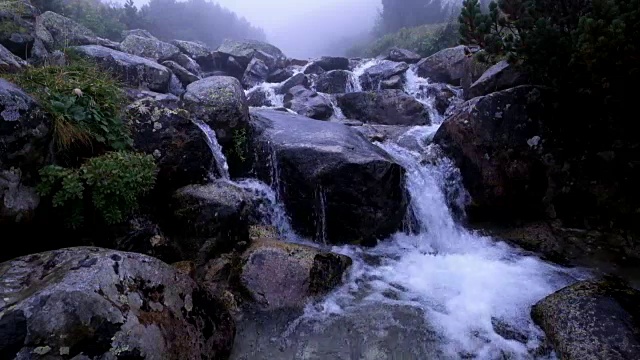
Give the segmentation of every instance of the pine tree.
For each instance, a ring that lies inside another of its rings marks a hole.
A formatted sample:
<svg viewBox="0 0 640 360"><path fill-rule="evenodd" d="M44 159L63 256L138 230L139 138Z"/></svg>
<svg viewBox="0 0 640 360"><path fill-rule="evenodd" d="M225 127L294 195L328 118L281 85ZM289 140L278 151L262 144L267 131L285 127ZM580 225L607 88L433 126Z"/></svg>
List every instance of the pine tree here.
<svg viewBox="0 0 640 360"><path fill-rule="evenodd" d="M460 27L461 43L469 45L477 45L481 47L485 47L485 37L489 32L485 29L488 20L486 15L482 14L481 7L478 0L464 0L459 18Z"/></svg>

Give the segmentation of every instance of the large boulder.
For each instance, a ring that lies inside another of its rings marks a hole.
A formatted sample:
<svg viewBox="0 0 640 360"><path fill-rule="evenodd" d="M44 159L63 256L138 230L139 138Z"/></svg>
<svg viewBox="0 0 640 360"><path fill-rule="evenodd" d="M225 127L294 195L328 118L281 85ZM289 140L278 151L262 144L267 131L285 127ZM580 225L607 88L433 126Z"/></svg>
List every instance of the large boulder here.
<svg viewBox="0 0 640 360"><path fill-rule="evenodd" d="M434 82L439 82L459 86L467 78L472 82L477 80L486 70L486 66L476 61L466 46L461 45L456 47L442 50L424 59L417 64L417 74L421 77L430 79Z"/></svg>
<svg viewBox="0 0 640 360"><path fill-rule="evenodd" d="M39 39L43 41L48 50L51 51L61 48L65 48L70 46L93 45L99 45L115 49L119 49L119 44L106 39L99 38L88 28L68 18L53 12L47 11L38 17L38 28L37 35Z"/></svg>
<svg viewBox="0 0 640 360"><path fill-rule="evenodd" d="M271 70L273 70L280 65L285 65L286 57L280 49L270 44L253 40L239 40L225 39L221 46L216 51L233 56L243 67L246 67L254 57L258 57L268 65ZM265 54L273 59L273 64L265 58ZM261 52L264 54L259 54Z"/></svg>
<svg viewBox="0 0 640 360"><path fill-rule="evenodd" d="M402 90L404 86L402 77L398 75L395 75L390 78L381 82L380 85L380 89L384 90L385 89L395 89Z"/></svg>
<svg viewBox="0 0 640 360"><path fill-rule="evenodd" d="M135 55L157 61L161 61L170 59L180 53L180 49L174 45L156 39L152 39L135 35L129 35L121 42L122 51Z"/></svg>
<svg viewBox="0 0 640 360"><path fill-rule="evenodd" d="M271 73L270 73L267 79L267 82L272 83L281 83L292 77L294 74L293 70L287 69L279 69L275 71Z"/></svg>
<svg viewBox="0 0 640 360"><path fill-rule="evenodd" d="M258 175L265 182L278 184L278 190L291 217L294 228L304 235L332 243L355 243L372 244L400 229L406 212L407 196L404 187L404 169L392 160L390 156L349 127L336 123L314 120L290 113L265 109L252 109L252 147L257 151L255 168Z"/></svg>
<svg viewBox="0 0 640 360"><path fill-rule="evenodd" d="M262 83L264 83L269 75L269 67L261 60L257 58L253 58L247 67L242 79L242 84L247 88L251 88Z"/></svg>
<svg viewBox="0 0 640 360"><path fill-rule="evenodd" d="M148 31L143 29L134 29L130 30L126 30L122 31L121 35L123 39L129 36L129 35L133 35L142 37L155 40L159 40L157 38Z"/></svg>
<svg viewBox="0 0 640 360"><path fill-rule="evenodd" d="M194 60L185 54L181 53L171 58L171 60L178 64L185 69L195 75L201 75L202 70L199 64Z"/></svg>
<svg viewBox="0 0 640 360"><path fill-rule="evenodd" d="M0 44L0 73L14 73L19 71L23 69L27 66L27 63L19 57L10 52L9 50Z"/></svg>
<svg viewBox="0 0 640 360"><path fill-rule="evenodd" d="M7 170L14 168L22 172L22 178L28 181L34 181L38 178L37 171L44 165L48 152L52 127L51 121L40 112L35 100L15 85L5 80L0 77L0 170Z"/></svg>
<svg viewBox="0 0 640 360"><path fill-rule="evenodd" d="M396 62L402 62L410 64L414 64L417 63L421 60L421 56L418 54L409 50L395 47L390 49L386 55L385 60Z"/></svg>
<svg viewBox="0 0 640 360"><path fill-rule="evenodd" d="M405 63L401 63L384 60L379 63L365 70L365 71L359 78L363 90L367 91L372 90L379 90L380 84L382 81L387 80L394 76L404 74L410 67Z"/></svg>
<svg viewBox="0 0 640 360"><path fill-rule="evenodd" d="M325 56L313 62L320 67L325 71L342 70L349 70L349 59L342 57L333 57Z"/></svg>
<svg viewBox="0 0 640 360"><path fill-rule="evenodd" d="M621 360L640 358L640 310L637 305L640 301L640 292L613 281L583 281L560 290L537 303L532 309L532 316L536 323L540 325L553 345L559 358L569 360L598 360L602 359Z"/></svg>
<svg viewBox="0 0 640 360"><path fill-rule="evenodd" d="M157 92L168 92L171 79L172 73L169 69L155 62L145 58L129 54L101 46L95 45L80 46L73 47L80 55L90 59L109 70L121 80L131 86L145 88Z"/></svg>
<svg viewBox="0 0 640 360"><path fill-rule="evenodd" d="M178 48L181 52L197 62L201 67L208 69L213 68L213 63L212 50L206 46L202 44L196 42L179 40L175 40L170 43Z"/></svg>
<svg viewBox="0 0 640 360"><path fill-rule="evenodd" d="M203 263L207 260L226 252L246 246L249 236L249 221L254 210L255 202L251 192L231 182L219 180L205 185L191 185L180 189L175 193L171 206L171 220L168 227L174 238L179 238L179 245L182 259L194 260L198 263Z"/></svg>
<svg viewBox="0 0 640 360"><path fill-rule="evenodd" d="M308 300L314 297L325 294L341 283L343 274L350 266L353 260L346 256L320 250L312 247L278 241L275 236L268 236L264 238L254 240L252 245L242 256L241 262L240 283L262 310L273 310L285 308L303 308Z"/></svg>
<svg viewBox="0 0 640 360"><path fill-rule="evenodd" d="M515 88L472 99L461 106L457 113L445 121L436 134L435 140L452 159L461 170L465 186L473 199L473 205L478 214L485 216L495 215L504 219L535 216L545 213L549 183L547 176L547 167L542 156L547 134L545 122L554 119L553 95L544 89L528 86L521 86Z"/></svg>
<svg viewBox="0 0 640 360"><path fill-rule="evenodd" d="M346 93L348 89L350 81L350 72L343 70L332 70L334 71L329 71L318 76L317 80L315 82L315 89L320 92L324 93L335 94L342 93Z"/></svg>
<svg viewBox="0 0 640 360"><path fill-rule="evenodd" d="M278 94L286 94L293 88L297 86L302 86L308 88L310 84L309 78L303 73L298 73L287 80L282 84L278 90Z"/></svg>
<svg viewBox="0 0 640 360"><path fill-rule="evenodd" d="M38 172L46 163L49 148L52 138L52 125L50 119L41 114L35 100L15 85L0 78L0 225L30 223L41 200L34 188L39 178Z"/></svg>
<svg viewBox="0 0 640 360"><path fill-rule="evenodd" d="M272 107L276 105L273 100L273 97L262 87L257 87L246 93L248 104L251 107Z"/></svg>
<svg viewBox="0 0 640 360"><path fill-rule="evenodd" d="M0 45L5 47L12 53L25 59L30 56L35 39L34 35L35 27L35 22L38 11L32 6L28 0L15 0L13 1L3 1L0 5Z"/></svg>
<svg viewBox="0 0 640 360"><path fill-rule="evenodd" d="M382 90L373 92L357 92L340 95L337 98L338 104L347 118L360 120L364 122L385 125L409 125L409 126L430 124L429 114L424 105L411 96L400 90Z"/></svg>
<svg viewBox="0 0 640 360"><path fill-rule="evenodd" d="M503 60L491 67L476 81L472 84L468 92L467 97L472 98L485 95L502 90L525 84L527 80L524 74L516 69L513 65L509 64L506 60Z"/></svg>
<svg viewBox="0 0 640 360"><path fill-rule="evenodd" d="M191 120L191 114L181 106L180 100L174 97L158 98L147 95L137 99L125 109L132 131L134 147L137 151L153 155L159 170L157 187L170 192L186 185L203 183L207 182L214 162L213 156L209 148L204 134Z"/></svg>
<svg viewBox="0 0 640 360"><path fill-rule="evenodd" d="M166 67L171 70L176 77L180 80L181 84L185 87L194 82L200 80L200 78L174 61L169 60L162 62L162 65Z"/></svg>
<svg viewBox="0 0 640 360"><path fill-rule="evenodd" d="M0 356L4 359L20 359L45 358L54 360L99 358L104 359L128 358L147 359L220 359L228 357L235 337L235 324L225 306L205 289L198 286L192 279L159 260L143 255L96 248L71 248L26 256L0 264Z"/></svg>
<svg viewBox="0 0 640 360"><path fill-rule="evenodd" d="M248 127L249 119L248 105L245 93L239 81L235 78L223 76L213 76L195 82L189 85L183 98L190 110L192 117L208 124L216 133L219 143L224 147L233 145L234 136Z"/></svg>
<svg viewBox="0 0 640 360"><path fill-rule="evenodd" d="M284 106L303 116L319 120L327 120L333 115L334 111L330 100L312 90L307 89L300 85L290 89L284 98Z"/></svg>

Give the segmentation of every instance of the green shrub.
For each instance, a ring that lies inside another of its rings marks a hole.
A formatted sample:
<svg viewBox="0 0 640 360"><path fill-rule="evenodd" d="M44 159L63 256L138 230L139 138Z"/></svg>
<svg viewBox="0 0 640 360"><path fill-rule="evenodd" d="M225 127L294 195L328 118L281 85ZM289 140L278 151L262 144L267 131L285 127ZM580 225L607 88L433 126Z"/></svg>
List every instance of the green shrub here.
<svg viewBox="0 0 640 360"><path fill-rule="evenodd" d="M101 144L108 149L119 150L126 150L131 144L130 132L120 117L120 112L124 102L124 97L119 84L110 74L87 60L78 59L71 55L69 65L61 67L56 66L34 67L14 76L13 80L38 99L42 107L53 119L54 123L56 144L61 148L67 148L75 143L82 143L88 145L94 142Z"/></svg>
<svg viewBox="0 0 640 360"><path fill-rule="evenodd" d="M386 52L394 47L404 48L415 52L424 57L429 56L445 48L457 45L458 39L457 25L452 23L446 23L444 24L434 24L426 25L410 28L404 28L394 33L385 35L368 44L359 44L353 47L348 51L347 55L357 57L375 57Z"/></svg>
<svg viewBox="0 0 640 360"><path fill-rule="evenodd" d="M511 62L521 64L534 81L555 87L568 93L578 93L599 98L608 103L625 104L629 98L628 85L639 78L640 69L640 0L500 0L489 4L489 14L480 14L477 0L464 0L460 32L464 43L480 45L492 56L506 56Z"/></svg>
<svg viewBox="0 0 640 360"><path fill-rule="evenodd" d="M69 214L68 223L70 227L77 228L83 224L85 217L87 200L89 200L93 211L107 224L116 224L125 220L137 207L140 197L149 192L154 187L156 176L156 166L152 156L122 151L108 153L98 157L91 158L78 169L70 169L53 165L40 169L41 181L38 187L38 192L43 196L51 196L53 207L65 209Z"/></svg>

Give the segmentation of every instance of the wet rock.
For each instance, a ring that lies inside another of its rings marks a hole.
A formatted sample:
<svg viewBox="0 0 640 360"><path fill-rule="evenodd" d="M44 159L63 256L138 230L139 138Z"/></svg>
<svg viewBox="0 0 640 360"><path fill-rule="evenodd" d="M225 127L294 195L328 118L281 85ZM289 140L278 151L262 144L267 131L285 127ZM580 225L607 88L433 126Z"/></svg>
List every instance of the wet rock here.
<svg viewBox="0 0 640 360"><path fill-rule="evenodd" d="M73 47L80 55L93 60L110 71L124 82L132 86L146 88L152 91L164 93L168 92L172 74L169 69L153 61L134 55L129 54L97 45L80 46Z"/></svg>
<svg viewBox="0 0 640 360"><path fill-rule="evenodd" d="M137 100L126 108L127 117L130 121L134 143L134 147L137 151L153 155L159 170L157 188L170 192L178 188L191 184L203 183L207 181L214 160L203 133L191 120L191 115L182 105L178 99L174 97L159 99L148 96Z"/></svg>
<svg viewBox="0 0 640 360"><path fill-rule="evenodd" d="M489 68L477 81L472 84L469 90L468 98L486 95L498 91L525 84L527 80L523 73L520 72L511 65L505 60L504 60Z"/></svg>
<svg viewBox="0 0 640 360"><path fill-rule="evenodd" d="M406 211L407 197L404 188L404 170L383 151L370 143L350 127L336 123L314 120L285 112L263 109L252 109L253 147L257 152L256 169L259 178L268 183L277 180L280 185L278 190L291 217L294 228L305 236L332 243L357 243L372 244L399 229ZM278 179L271 179L274 169L279 175Z"/></svg>
<svg viewBox="0 0 640 360"><path fill-rule="evenodd" d="M403 62L409 64L413 64L417 63L421 60L421 56L411 51L406 49L398 48L394 47L388 51L387 56L386 54L385 60L396 62Z"/></svg>
<svg viewBox="0 0 640 360"><path fill-rule="evenodd" d="M382 90L374 92L360 92L344 94L337 97L338 104L347 118L359 120L368 123L372 123L386 125L425 125L430 123L429 115L424 105L412 97L400 90Z"/></svg>
<svg viewBox="0 0 640 360"><path fill-rule="evenodd" d="M540 153L544 147L543 139L547 138L544 121L552 121L554 115L553 97L551 93L539 88L527 86L522 86L481 97L475 98L463 104L456 114L446 120L435 136L435 140L454 161L461 171L465 186L473 199L475 211L484 216L498 216L504 219L519 217L527 217L541 215L545 212L549 182L547 175L547 168ZM532 139L537 140L536 144L532 144Z"/></svg>
<svg viewBox="0 0 640 360"><path fill-rule="evenodd" d="M330 101L316 92L308 89L302 86L296 86L287 93L284 98L284 106L303 116L319 120L328 120L333 114L333 108Z"/></svg>
<svg viewBox="0 0 640 360"><path fill-rule="evenodd" d="M287 63L286 61L287 66L306 66L309 62L308 60L298 59L287 59Z"/></svg>
<svg viewBox="0 0 640 360"><path fill-rule="evenodd" d="M360 76L360 81L363 90L367 91L370 90L378 90L382 81L387 80L394 76L404 74L410 67L405 63L400 63L384 60L377 64L365 70L364 74Z"/></svg>
<svg viewBox="0 0 640 360"><path fill-rule="evenodd" d="M242 255L240 280L241 284L263 310L274 310L282 308L302 308L310 298L327 293L341 283L344 272L350 267L352 260L346 256L323 251L307 246L283 242L273 238L255 240L250 248Z"/></svg>
<svg viewBox="0 0 640 360"><path fill-rule="evenodd" d="M282 84L278 91L279 94L285 94L289 92L293 88L299 85L308 88L310 83L308 77L302 73L298 73L286 81Z"/></svg>
<svg viewBox="0 0 640 360"><path fill-rule="evenodd" d="M120 50L119 44L106 39L99 38L90 30L86 27L68 18L53 12L49 11L44 13L38 18L38 22L41 27L37 33L39 39L43 40L48 50L51 51L71 46L92 45L99 45ZM50 39L53 42L49 43Z"/></svg>
<svg viewBox="0 0 640 360"><path fill-rule="evenodd" d="M36 209L40 203L40 198L34 187L26 185L22 183L21 174L20 170L4 170L0 167L0 225L6 223L22 224L31 222L35 216Z"/></svg>
<svg viewBox="0 0 640 360"><path fill-rule="evenodd" d="M253 40L237 40L225 39L222 45L216 50L219 52L231 55L245 68L253 58L257 56L270 67L273 71L277 65L281 63L283 66L286 59L286 57L280 49L270 44ZM258 52L262 52L275 60L275 64L271 64L265 60L264 56L256 54Z"/></svg>
<svg viewBox="0 0 640 360"><path fill-rule="evenodd" d="M314 62L310 64L304 69L304 74L311 75L319 75L327 71L322 68L322 67L315 62Z"/></svg>
<svg viewBox="0 0 640 360"><path fill-rule="evenodd" d="M613 281L583 281L560 290L537 303L532 309L532 316L535 322L540 325L551 342L560 358L569 360L624 359L633 359L640 358L640 312L637 305L640 300L640 292Z"/></svg>
<svg viewBox="0 0 640 360"><path fill-rule="evenodd" d="M3 46L12 53L24 59L28 58L31 54L35 39L33 35L35 28L35 23L38 12L30 3L28 0L17 0L13 1L4 1L0 6L0 46Z"/></svg>
<svg viewBox="0 0 640 360"><path fill-rule="evenodd" d="M315 83L315 89L320 92L325 93L331 94L346 93L349 85L350 77L350 72L343 70L333 70L319 75Z"/></svg>
<svg viewBox="0 0 640 360"><path fill-rule="evenodd" d="M14 73L19 71L23 69L27 66L26 62L20 58L16 56L7 49L4 46L0 45L0 72L9 73Z"/></svg>
<svg viewBox="0 0 640 360"><path fill-rule="evenodd" d="M193 118L198 119L205 122L214 130L221 145L231 147L233 144L233 137L236 132L247 128L249 120L248 105L244 91L239 81L235 78L222 76L216 76L200 80L189 85L184 96L184 100L188 107Z"/></svg>
<svg viewBox="0 0 640 360"><path fill-rule="evenodd" d="M52 360L74 358L217 359L229 357L235 334L235 324L227 310L221 302L187 276L156 259L143 255L96 248L71 248L26 256L0 264L0 315L0 327L2 334L1 358L31 359L38 354Z"/></svg>
<svg viewBox="0 0 640 360"><path fill-rule="evenodd" d="M471 82L475 81L483 74L486 69L486 65L482 64L477 61L466 51L466 47L461 45L456 47L445 49L440 51L435 54L424 59L417 64L417 74L421 77L430 79L434 82L447 83L453 85L459 86L465 76L469 77Z"/></svg>
<svg viewBox="0 0 640 360"><path fill-rule="evenodd" d="M212 51L206 46L202 44L196 42L179 40L175 40L170 43L175 46L184 54L195 61L204 69L210 70L215 68L216 66L214 57L212 55Z"/></svg>
<svg viewBox="0 0 640 360"><path fill-rule="evenodd" d="M349 70L349 59L342 57L333 57L325 56L313 62L320 67L325 71L342 70Z"/></svg>
<svg viewBox="0 0 640 360"><path fill-rule="evenodd" d="M272 83L280 83L285 81L290 78L294 75L293 71L288 69L279 69L275 71L271 73L270 73L267 79L267 82Z"/></svg>
<svg viewBox="0 0 640 360"><path fill-rule="evenodd" d="M147 215L136 214L131 216L127 221L121 224L109 226L107 229L96 229L99 233L92 236L95 244L117 250L138 253L154 257L168 263L174 262L180 260L176 245L174 241L166 236L156 221Z"/></svg>
<svg viewBox="0 0 640 360"><path fill-rule="evenodd" d="M126 30L122 31L121 35L123 39L128 37L129 35L133 35L150 39L154 40L158 40L156 37L152 35L149 31L142 29L133 29L131 30Z"/></svg>
<svg viewBox="0 0 640 360"><path fill-rule="evenodd" d="M170 59L180 53L180 49L174 45L158 40L134 35L130 35L125 38L121 44L122 50L127 53L157 61L161 61Z"/></svg>
<svg viewBox="0 0 640 360"><path fill-rule="evenodd" d="M458 96L448 85L442 84L430 84L426 90L426 94L434 98L434 103L435 107L439 114L444 115L446 114L448 109L457 104L460 105L464 101L458 97Z"/></svg>
<svg viewBox="0 0 640 360"><path fill-rule="evenodd" d="M195 75L201 75L202 70L199 64L193 59L186 55L181 53L174 56L171 60L175 62L184 68L188 71Z"/></svg>
<svg viewBox="0 0 640 360"><path fill-rule="evenodd" d="M20 172L20 178L30 184L39 178L37 172L45 163L48 152L49 144L52 138L52 122L42 114L34 99L12 83L0 78L0 171L13 168Z"/></svg>
<svg viewBox="0 0 640 360"><path fill-rule="evenodd" d="M397 75L395 75L388 79L383 81L381 81L380 86L381 89L395 89L402 90L404 86L403 81L401 76Z"/></svg>
<svg viewBox="0 0 640 360"><path fill-rule="evenodd" d="M248 105L252 107L270 107L275 106L264 89L259 87L247 93L247 97Z"/></svg>
<svg viewBox="0 0 640 360"><path fill-rule="evenodd" d="M269 74L269 69L267 65L262 61L256 58L253 58L247 67L242 79L242 83L246 88L250 88L266 81Z"/></svg>
<svg viewBox="0 0 640 360"><path fill-rule="evenodd" d="M182 259L194 260L198 263L203 263L212 258L235 249L241 249L245 248L249 239L249 220L254 210L255 200L250 192L230 182L220 180L206 185L192 185L179 189L173 197L171 208L172 215L169 227L174 236L179 239L179 245Z"/></svg>
<svg viewBox="0 0 640 360"><path fill-rule="evenodd" d="M200 78L183 67L177 63L173 61L165 61L161 64L166 67L172 71L174 75L178 78L182 85L186 87L191 83L200 80Z"/></svg>

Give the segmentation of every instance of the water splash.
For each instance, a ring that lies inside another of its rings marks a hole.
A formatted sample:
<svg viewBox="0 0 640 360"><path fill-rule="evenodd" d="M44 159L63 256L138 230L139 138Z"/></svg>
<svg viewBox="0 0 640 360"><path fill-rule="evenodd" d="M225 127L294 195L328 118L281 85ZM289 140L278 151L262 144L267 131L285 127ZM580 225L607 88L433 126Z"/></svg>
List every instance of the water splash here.
<svg viewBox="0 0 640 360"><path fill-rule="evenodd" d="M272 108L283 107L284 105L284 94L278 94L277 90L281 87L281 83L268 83L264 82L249 89L244 92L248 98L252 93L260 91L264 94L266 99L266 103L271 105L263 106L264 107Z"/></svg>
<svg viewBox="0 0 640 360"><path fill-rule="evenodd" d="M229 169L228 165L227 160L223 152L220 144L218 143L216 134L206 123L200 120L193 120L193 122L203 133L213 156L218 174L222 179L230 179Z"/></svg>

